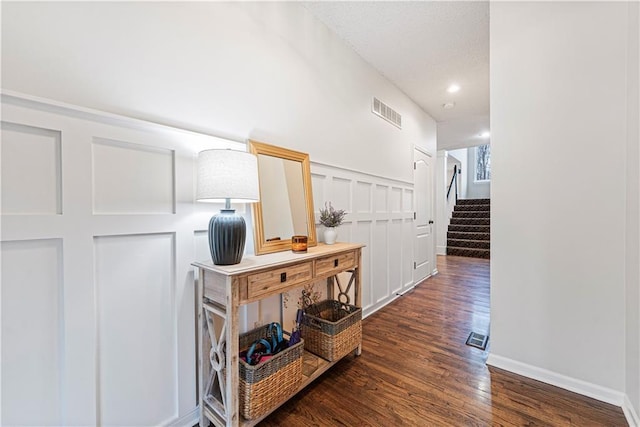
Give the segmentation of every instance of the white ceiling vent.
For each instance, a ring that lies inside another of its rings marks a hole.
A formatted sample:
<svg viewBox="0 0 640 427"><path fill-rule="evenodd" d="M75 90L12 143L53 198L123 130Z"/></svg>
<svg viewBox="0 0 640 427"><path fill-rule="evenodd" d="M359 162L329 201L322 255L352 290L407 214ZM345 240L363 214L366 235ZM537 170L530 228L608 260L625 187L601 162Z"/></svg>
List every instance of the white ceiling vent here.
<svg viewBox="0 0 640 427"><path fill-rule="evenodd" d="M397 112L387 105L375 97L373 97L372 112L382 118L401 129L402 127L402 116Z"/></svg>

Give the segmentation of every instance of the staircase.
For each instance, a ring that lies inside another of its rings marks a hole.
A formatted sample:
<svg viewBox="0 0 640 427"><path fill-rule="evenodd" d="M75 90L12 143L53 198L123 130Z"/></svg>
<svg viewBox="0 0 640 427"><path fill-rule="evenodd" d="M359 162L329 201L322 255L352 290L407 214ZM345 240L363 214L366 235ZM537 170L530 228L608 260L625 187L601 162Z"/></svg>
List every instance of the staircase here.
<svg viewBox="0 0 640 427"><path fill-rule="evenodd" d="M490 259L490 199L459 199L454 209L447 234L447 255L463 256Z"/></svg>

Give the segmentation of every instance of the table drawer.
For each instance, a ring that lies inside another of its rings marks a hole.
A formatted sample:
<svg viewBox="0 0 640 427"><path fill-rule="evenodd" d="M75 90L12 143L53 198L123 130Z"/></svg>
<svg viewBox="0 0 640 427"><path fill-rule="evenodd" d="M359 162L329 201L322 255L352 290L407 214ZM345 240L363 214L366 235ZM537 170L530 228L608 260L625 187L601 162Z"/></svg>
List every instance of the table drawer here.
<svg viewBox="0 0 640 427"><path fill-rule="evenodd" d="M355 266L356 260L355 252L348 252L344 253L320 258L316 261L316 276L333 275L330 273L336 273Z"/></svg>
<svg viewBox="0 0 640 427"><path fill-rule="evenodd" d="M293 287L298 284L308 281L312 278L312 263L308 262L303 264L280 268L248 276L248 298L254 298L266 294L280 292L283 288Z"/></svg>

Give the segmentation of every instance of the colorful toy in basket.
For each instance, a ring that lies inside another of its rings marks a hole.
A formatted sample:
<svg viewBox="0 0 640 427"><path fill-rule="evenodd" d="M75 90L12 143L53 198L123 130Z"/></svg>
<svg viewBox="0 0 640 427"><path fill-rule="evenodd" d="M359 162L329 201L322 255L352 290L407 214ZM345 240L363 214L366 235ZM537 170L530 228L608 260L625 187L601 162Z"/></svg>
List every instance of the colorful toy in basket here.
<svg viewBox="0 0 640 427"><path fill-rule="evenodd" d="M269 412L284 399L296 391L302 381L302 357L304 350L304 339L291 347L284 336L280 323L272 323L239 335L239 349L248 349L239 356L239 411L246 420L255 419ZM259 357L254 355L262 353Z"/></svg>
<svg viewBox="0 0 640 427"><path fill-rule="evenodd" d="M273 355L278 353L291 345L291 341L288 343L284 340L282 328L280 324L275 321L268 326L268 332L271 337L271 343L264 338L258 339L252 343L249 349L240 353L240 357L250 365L256 365L270 359Z"/></svg>

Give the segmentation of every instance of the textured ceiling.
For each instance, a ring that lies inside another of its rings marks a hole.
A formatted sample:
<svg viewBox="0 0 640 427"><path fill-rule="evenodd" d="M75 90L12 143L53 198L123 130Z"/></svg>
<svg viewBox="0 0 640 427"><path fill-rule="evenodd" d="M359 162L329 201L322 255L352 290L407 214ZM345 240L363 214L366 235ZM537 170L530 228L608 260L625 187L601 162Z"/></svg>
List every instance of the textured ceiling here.
<svg viewBox="0 0 640 427"><path fill-rule="evenodd" d="M360 56L405 93L438 122L438 149L450 149L487 143L478 138L478 134L489 129L489 2L438 1L410 2L324 2L304 2L305 7L353 48ZM455 81L462 89L453 95L447 92L448 86ZM455 108L446 110L441 105L454 101Z"/></svg>

